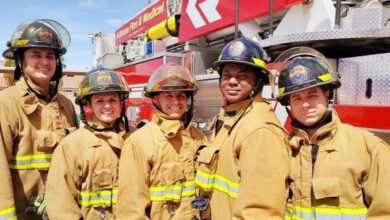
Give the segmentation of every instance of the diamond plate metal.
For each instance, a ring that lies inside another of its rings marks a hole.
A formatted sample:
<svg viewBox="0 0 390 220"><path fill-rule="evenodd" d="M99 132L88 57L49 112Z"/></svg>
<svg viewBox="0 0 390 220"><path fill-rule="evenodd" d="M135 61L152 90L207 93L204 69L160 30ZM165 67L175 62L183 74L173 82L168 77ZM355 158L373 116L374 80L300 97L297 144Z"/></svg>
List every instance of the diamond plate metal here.
<svg viewBox="0 0 390 220"><path fill-rule="evenodd" d="M390 8L360 8L358 9L351 9L350 14L344 22L342 28L338 29L329 30L314 32L301 33L278 36L272 36L259 42L264 47L268 47L283 44L303 42L327 40L338 40L360 38L374 39L390 37L390 28L387 23L390 18Z"/></svg>
<svg viewBox="0 0 390 220"><path fill-rule="evenodd" d="M339 59L338 67L338 71L341 76L341 86L337 92L337 103L342 104L360 105L383 106L390 106L390 52L385 54L381 54L348 58ZM368 79L372 79L372 94L371 98L366 98L366 82Z"/></svg>
<svg viewBox="0 0 390 220"><path fill-rule="evenodd" d="M381 28L386 26L386 22L389 20L390 16L390 9L380 8L352 8L349 12L347 17L345 19L351 21L346 23L352 24L351 25L351 27L342 27L346 29L350 28L354 29L361 28Z"/></svg>
<svg viewBox="0 0 390 220"><path fill-rule="evenodd" d="M327 31L314 32L295 34L273 37L263 40L259 42L263 47L267 47L281 44L301 42L310 41L328 40L335 39L343 39L366 38L373 38L373 39L390 37L390 28L371 28L367 29L350 29L346 30L342 29L338 29Z"/></svg>

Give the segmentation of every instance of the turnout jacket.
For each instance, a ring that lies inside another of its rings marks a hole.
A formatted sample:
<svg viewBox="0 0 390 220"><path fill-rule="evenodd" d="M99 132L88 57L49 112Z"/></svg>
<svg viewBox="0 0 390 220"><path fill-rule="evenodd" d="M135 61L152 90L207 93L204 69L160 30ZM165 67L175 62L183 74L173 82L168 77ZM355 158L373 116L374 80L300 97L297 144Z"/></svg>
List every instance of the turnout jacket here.
<svg viewBox="0 0 390 220"><path fill-rule="evenodd" d="M105 219L114 219L114 208L117 198L118 191L117 186L119 157L124 140L131 132L126 133L124 129L118 132L113 130L105 131L96 131L89 127L85 126L72 133L63 140L54 152L52 163L48 177L46 194L47 202L47 209L49 218L55 220L82 219L86 220Z"/></svg>
<svg viewBox="0 0 390 220"><path fill-rule="evenodd" d="M340 122L336 112L333 112L332 121L318 129L314 135L309 139L306 132L294 127L291 144L293 150L292 159L291 188L292 196L289 200L289 208L285 219L314 220L341 220L345 219L352 220L380 220L390 219L390 148L384 141L368 132Z"/></svg>
<svg viewBox="0 0 390 220"><path fill-rule="evenodd" d="M0 219L16 219L16 216L20 220L27 219L31 220L36 219L41 219L36 216L26 216L25 209L28 205L28 200L33 196L38 196L43 197L47 173L50 166L53 151L61 139L70 132L76 129L77 125L76 116L72 102L64 96L60 94L56 94L49 103L38 98L34 92L30 90L24 78L21 78L15 85L0 92L0 178L2 182L0 189ZM29 82L30 86L36 91L38 91L38 87Z"/></svg>
<svg viewBox="0 0 390 220"><path fill-rule="evenodd" d="M260 94L250 100L245 100L238 103L228 105L223 107L209 128L213 133L209 146L201 150L197 159L197 165L196 184L202 189L203 193L211 197L210 205L212 220L239 219L265 219L270 220L283 218L286 206L287 186L287 181L290 170L288 139L287 133L281 125L269 104L263 101Z"/></svg>
<svg viewBox="0 0 390 220"><path fill-rule="evenodd" d="M191 202L194 198L195 192L195 171L193 158L198 146L200 146L205 140L203 135L191 123L186 129L180 120L172 120L165 114L155 109L151 121L134 133L126 140L121 156L119 170L120 174L119 178L118 219L133 219L172 220L192 219L197 213L191 206Z"/></svg>

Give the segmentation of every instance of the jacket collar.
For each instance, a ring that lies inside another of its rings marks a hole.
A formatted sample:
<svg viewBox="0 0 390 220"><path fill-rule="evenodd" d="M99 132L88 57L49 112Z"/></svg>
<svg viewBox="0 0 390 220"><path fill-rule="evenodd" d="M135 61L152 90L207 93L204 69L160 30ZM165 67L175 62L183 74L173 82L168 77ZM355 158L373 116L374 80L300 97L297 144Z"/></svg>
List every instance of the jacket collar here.
<svg viewBox="0 0 390 220"><path fill-rule="evenodd" d="M296 128L293 128L293 135L297 135L291 139L290 143L292 148L297 149L300 145L304 144L308 145L309 144L314 144L321 145L323 150L335 150L335 146L331 143L331 141L335 135L335 134L340 123L341 123L336 111L333 110L332 115L332 120L318 129L309 140L307 133L304 130Z"/></svg>
<svg viewBox="0 0 390 220"><path fill-rule="evenodd" d="M251 102L262 102L261 93L260 93L254 97L252 98L254 99L246 99L237 103L225 105L221 110L220 115L223 116L231 117L236 115L245 110L248 105L250 105Z"/></svg>
<svg viewBox="0 0 390 220"><path fill-rule="evenodd" d="M184 129L184 125L182 121L180 120L174 120L164 113L156 109L153 111L152 122L156 123L160 128L164 134L167 138L171 138L175 137L178 132L183 129Z"/></svg>
<svg viewBox="0 0 390 220"><path fill-rule="evenodd" d="M32 90L31 92L30 89L27 84L27 83L24 78L22 78L16 82L15 87L17 91L17 96L19 100L21 107L26 115L29 115L36 111L36 110L40 108L39 103L44 103L44 101L40 100L35 94ZM63 109L63 103L58 102L59 107ZM57 95L53 98L52 102L55 102L57 99ZM30 84L31 88L37 87L37 86L31 83ZM39 92L39 90L36 91Z"/></svg>
<svg viewBox="0 0 390 220"><path fill-rule="evenodd" d="M254 107L252 106L262 102L263 102L263 100L261 96L261 92L251 99L246 99L237 103L231 104L226 105L222 107L219 113L216 117L214 117L207 129L208 131L212 131L215 127L218 122L219 121L223 121L223 126L227 126L231 127L244 111L248 111Z"/></svg>
<svg viewBox="0 0 390 220"><path fill-rule="evenodd" d="M122 125L120 128L119 132L115 131L115 129L102 131L97 131L93 129L90 127L86 126L85 128L91 131L94 135L102 140L106 141L111 147L121 149L122 145L123 145L126 133L125 129ZM92 126L96 126L97 128L104 129L104 127L98 123L91 121Z"/></svg>

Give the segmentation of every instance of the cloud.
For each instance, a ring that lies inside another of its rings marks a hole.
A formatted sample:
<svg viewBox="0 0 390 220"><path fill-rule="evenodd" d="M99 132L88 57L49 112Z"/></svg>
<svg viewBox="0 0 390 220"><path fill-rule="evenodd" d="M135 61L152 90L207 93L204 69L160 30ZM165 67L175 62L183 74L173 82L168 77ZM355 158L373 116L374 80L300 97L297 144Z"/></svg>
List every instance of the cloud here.
<svg viewBox="0 0 390 220"><path fill-rule="evenodd" d="M104 22L110 26L117 28L124 24L127 21L120 19L109 19Z"/></svg>
<svg viewBox="0 0 390 220"><path fill-rule="evenodd" d="M79 7L83 8L84 9L100 9L109 6L109 2L106 0L83 0L78 2Z"/></svg>

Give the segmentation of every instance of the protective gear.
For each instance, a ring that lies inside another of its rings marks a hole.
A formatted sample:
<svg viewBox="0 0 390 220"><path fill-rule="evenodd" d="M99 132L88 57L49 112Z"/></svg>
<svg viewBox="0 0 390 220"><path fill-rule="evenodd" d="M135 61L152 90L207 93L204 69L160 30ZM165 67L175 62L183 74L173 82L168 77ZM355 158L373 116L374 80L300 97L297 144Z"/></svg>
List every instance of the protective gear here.
<svg viewBox="0 0 390 220"><path fill-rule="evenodd" d="M198 89L198 87L195 79L187 69L179 65L171 63L167 64L163 65L156 69L151 76L146 86L144 95L147 97L151 97L156 94L161 92L176 91L180 91L189 92L193 97Z"/></svg>
<svg viewBox="0 0 390 220"><path fill-rule="evenodd" d="M7 217L16 217L20 220L28 219L32 220L41 218L37 216L27 216L25 210L29 198L36 196L43 197L47 172L51 164L52 153L54 149L63 138L78 126L76 118L76 114L71 101L61 94L55 95L50 103L42 102L29 88L25 80L21 79L15 85L0 92L0 127L0 178L2 181L0 189L0 219Z"/></svg>
<svg viewBox="0 0 390 220"><path fill-rule="evenodd" d="M84 76L79 85L79 90L76 97L76 104L81 105L86 104L91 95L99 93L114 92L119 93L122 101L126 100L128 98L130 90L126 81L120 74L112 70L108 69L94 69L89 72Z"/></svg>
<svg viewBox="0 0 390 220"><path fill-rule="evenodd" d="M218 71L219 74L222 74L223 64L228 63L236 63L245 64L253 67L258 70L259 76L261 77L264 84L269 84L269 79L268 77L270 74L265 65L271 60L261 46L256 42L244 37L242 37L228 43L223 49L218 59L214 64L214 68Z"/></svg>
<svg viewBox="0 0 390 220"><path fill-rule="evenodd" d="M67 30L59 23L53 20L47 19L41 19L37 20L31 20L24 22L17 27L10 41L7 42L7 47L10 47L2 53L4 58L13 59L15 58L15 53L23 49L32 48L49 48L55 50L59 56L64 55L70 43L70 36Z"/></svg>
<svg viewBox="0 0 390 220"><path fill-rule="evenodd" d="M193 114L193 98L197 91L198 87L195 79L189 71L185 68L179 65L173 63L169 63L159 67L154 71L149 80L146 86L144 95L147 97L152 97L157 94L161 92L170 92L174 91L181 92L186 92L188 98L187 107L187 111L184 116L183 121L186 128L192 120ZM158 110L162 111L159 106L154 105Z"/></svg>
<svg viewBox="0 0 390 220"><path fill-rule="evenodd" d="M382 140L368 132L340 122L336 112L334 110L331 122L321 127L309 138L305 130L294 128L290 143L292 150L292 168L290 186L291 195L288 201L288 208L285 219L300 219L305 220L328 219L390 219L390 193L388 189L390 182L390 147Z"/></svg>
<svg viewBox="0 0 390 220"><path fill-rule="evenodd" d="M117 219L161 219L172 220L191 219L196 214L196 210L191 207L191 202L195 196L194 177L195 179L193 159L197 147L204 143L205 139L202 133L195 128L192 124L186 128L181 120L170 120L167 115L155 109L151 121L135 132L127 139L122 151L119 168L119 190Z"/></svg>
<svg viewBox="0 0 390 220"><path fill-rule="evenodd" d="M331 90L339 88L341 84L340 85L339 77L327 60L321 53L311 48L305 47L295 47L284 52L277 57L274 62L278 64L276 68L279 73L279 94L277 98L283 106L288 106L288 98L292 93L318 86L328 85Z"/></svg>
<svg viewBox="0 0 390 220"><path fill-rule="evenodd" d="M126 133L123 125L118 133L114 130L98 132L87 126L86 126L72 133L64 139L54 153L52 166L49 172L47 183L46 193L48 214L50 219L114 219L115 206L118 192L117 185L119 157L124 140L129 136L132 131Z"/></svg>
<svg viewBox="0 0 390 220"><path fill-rule="evenodd" d="M123 118L123 122L126 126L126 130L129 131L128 122L125 111L125 107L124 102L129 96L130 90L126 81L120 74L112 70L108 69L94 69L87 73L83 78L79 86L79 90L76 96L75 102L80 106L81 119L84 123L88 125L85 115L84 109L84 105L89 101L92 95L100 93L115 92L119 94L122 103L122 107L121 118ZM108 128L109 131L112 128ZM120 121L118 119L118 124Z"/></svg>
<svg viewBox="0 0 390 220"><path fill-rule="evenodd" d="M27 215L35 215L42 216L43 219L48 219L46 207L47 201L45 198L33 196L29 200L29 204L26 209L25 211Z"/></svg>
<svg viewBox="0 0 390 220"><path fill-rule="evenodd" d="M209 127L209 131L213 132L209 146L200 150L196 165L197 169L195 182L205 195L210 194L211 219L283 219L286 202L287 179L290 171L290 164L288 156L288 134L281 125L269 104L262 100L260 93L252 100L246 100L222 107L220 114L216 116Z"/></svg>
<svg viewBox="0 0 390 220"><path fill-rule="evenodd" d="M7 42L8 49L3 52L3 57L9 59L15 59L16 65L14 75L14 79L18 80L23 73L22 66L22 61L23 53L26 49L31 48L48 48L53 49L56 53L57 62L56 71L51 81L56 81L58 85L58 81L62 76L62 64L60 58L63 54L65 54L68 46L69 46L71 38L66 28L59 23L53 20L47 19L39 19L37 20L30 20L23 23L18 26L13 35L10 41Z"/></svg>

